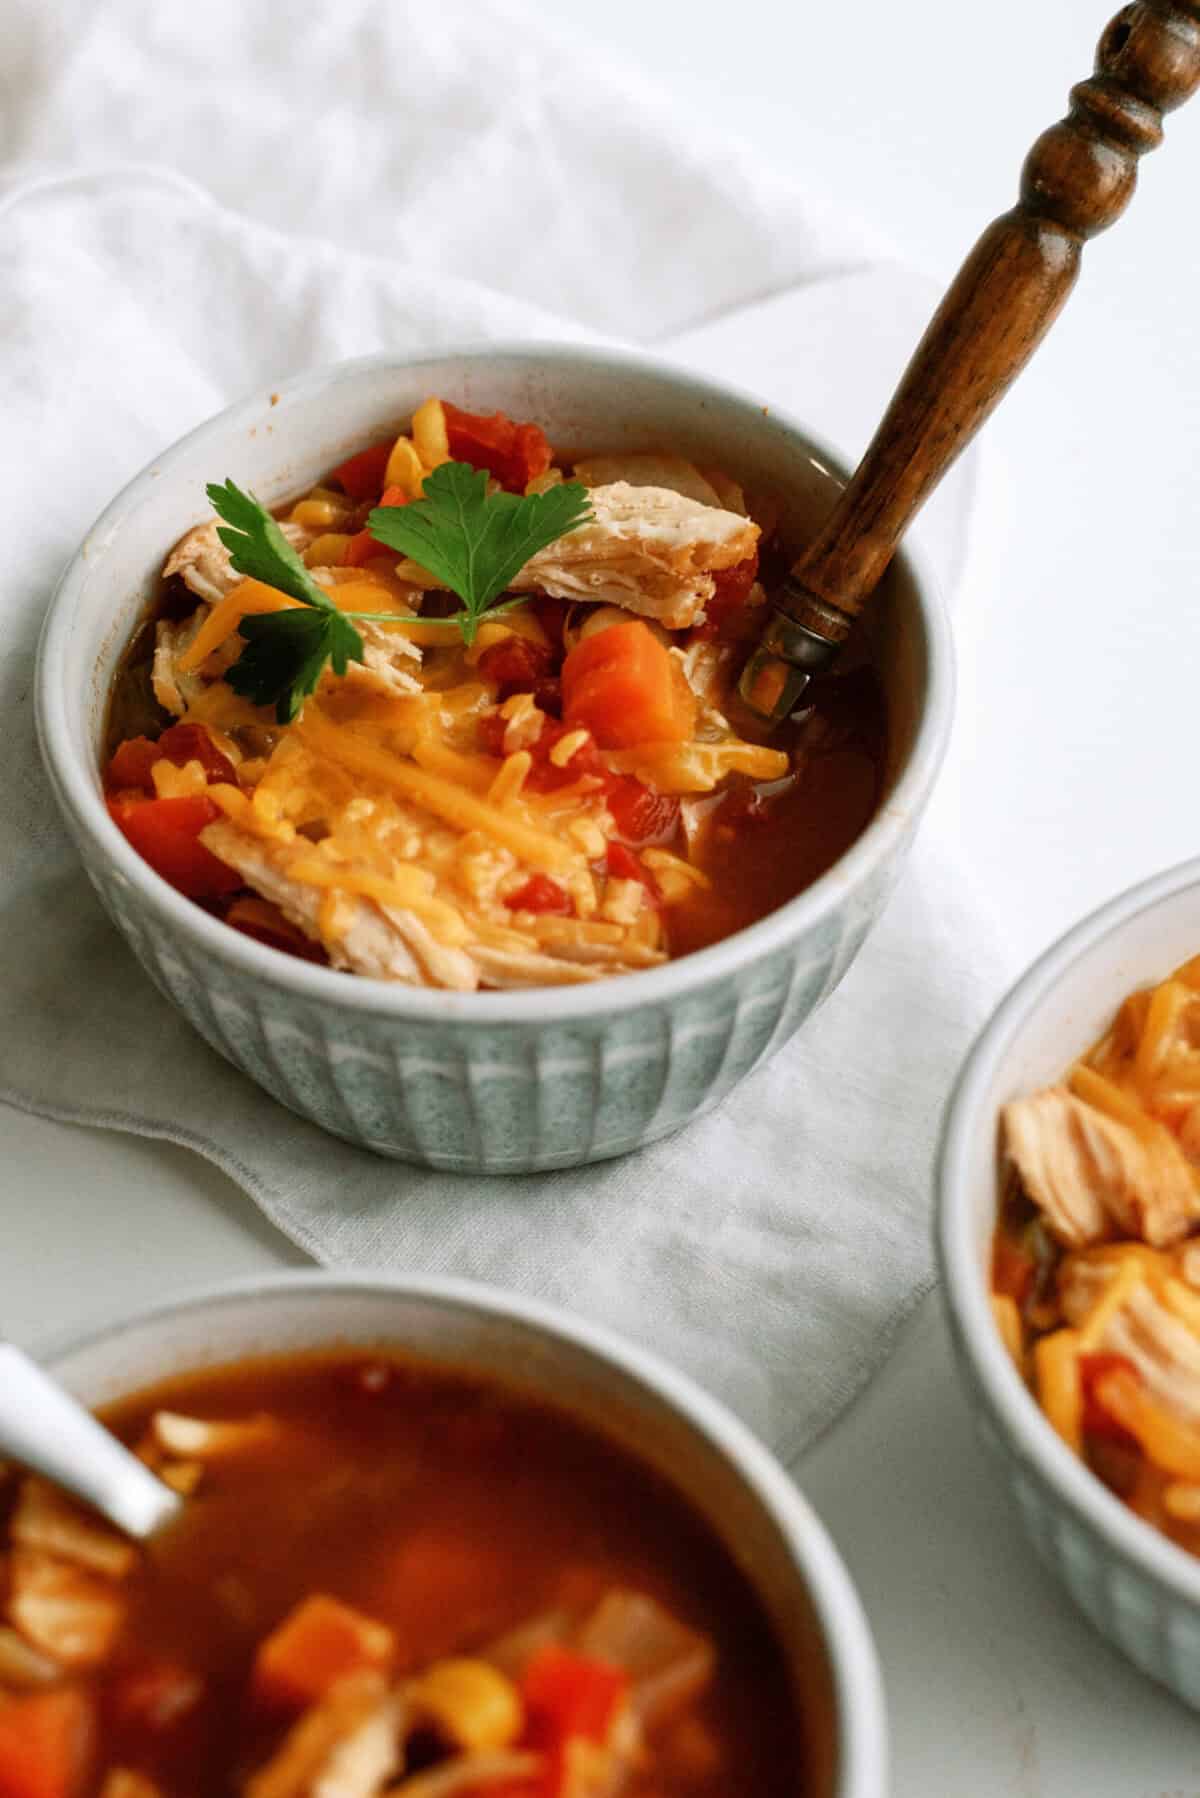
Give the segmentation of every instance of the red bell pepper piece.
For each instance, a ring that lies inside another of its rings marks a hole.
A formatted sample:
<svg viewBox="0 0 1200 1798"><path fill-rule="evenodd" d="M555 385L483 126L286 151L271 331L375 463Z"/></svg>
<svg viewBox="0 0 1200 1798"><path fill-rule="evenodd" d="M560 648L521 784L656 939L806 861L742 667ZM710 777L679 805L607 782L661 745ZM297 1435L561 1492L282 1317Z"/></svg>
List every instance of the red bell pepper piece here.
<svg viewBox="0 0 1200 1798"><path fill-rule="evenodd" d="M348 496L359 503L374 499L381 491L394 442L390 440L371 447L348 459L333 470L331 479L337 482Z"/></svg>
<svg viewBox="0 0 1200 1798"><path fill-rule="evenodd" d="M492 474L508 491L523 492L529 481L548 470L551 460L550 444L539 427L531 423L516 423L500 412L490 415L472 414L443 401L451 457Z"/></svg>
<svg viewBox="0 0 1200 1798"><path fill-rule="evenodd" d="M214 802L204 795L158 799L111 799L108 806L112 818L134 848L160 876L188 898L211 898L237 891L243 883L240 875L213 855L199 840L200 831L222 815Z"/></svg>
<svg viewBox="0 0 1200 1798"><path fill-rule="evenodd" d="M0 1703L0 1798L77 1798L89 1777L96 1751L96 1719L91 1699L78 1689L67 1687Z"/></svg>

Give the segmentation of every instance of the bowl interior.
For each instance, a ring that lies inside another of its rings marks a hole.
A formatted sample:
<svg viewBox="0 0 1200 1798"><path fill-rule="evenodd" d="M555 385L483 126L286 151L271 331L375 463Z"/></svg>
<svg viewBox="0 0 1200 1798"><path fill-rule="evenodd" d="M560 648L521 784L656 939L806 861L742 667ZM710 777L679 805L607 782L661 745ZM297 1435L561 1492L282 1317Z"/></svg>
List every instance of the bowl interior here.
<svg viewBox="0 0 1200 1798"><path fill-rule="evenodd" d="M774 1494L737 1464L719 1441L722 1414L694 1389L683 1399L666 1369L649 1380L623 1356L598 1351L581 1333L564 1333L515 1302L448 1283L392 1286L300 1278L235 1292L197 1297L119 1326L51 1358L52 1371L89 1406L102 1404L168 1376L249 1356L341 1345L393 1348L447 1367L481 1373L554 1402L616 1440L683 1493L743 1568L770 1619L788 1665L811 1770L805 1798L838 1798L875 1789L850 1782L841 1743L854 1705L872 1722L873 1687L847 1691L847 1669L832 1666L817 1601L799 1562L806 1550L797 1533L820 1528L804 1521L801 1502L762 1450L745 1437Z"/></svg>
<svg viewBox="0 0 1200 1798"><path fill-rule="evenodd" d="M52 770L67 804L78 803L80 784L99 799L98 759L109 689L123 650L150 600L166 553L183 532L209 515L205 483L230 477L272 506L305 489L339 460L395 429L432 392L469 408L537 419L559 451L667 447L729 470L749 488L780 499L785 538L800 544L828 512L842 483L841 471L796 428L755 403L632 357L548 345L521 350L481 351L401 364L374 359L320 372L249 400L176 445L118 498L90 533L81 551L82 574L52 632L54 647L50 717L61 727L47 733ZM887 577L870 621L890 706L888 784L893 787L909 759L925 703L931 650L914 571L902 556ZM90 823L109 834L98 805Z"/></svg>

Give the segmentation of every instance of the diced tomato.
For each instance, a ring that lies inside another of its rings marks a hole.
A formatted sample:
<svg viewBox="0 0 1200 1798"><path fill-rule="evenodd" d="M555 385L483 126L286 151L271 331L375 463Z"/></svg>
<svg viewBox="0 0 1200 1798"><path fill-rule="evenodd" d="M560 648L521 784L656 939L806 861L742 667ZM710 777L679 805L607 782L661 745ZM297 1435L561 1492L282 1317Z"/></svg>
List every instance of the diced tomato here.
<svg viewBox="0 0 1200 1798"><path fill-rule="evenodd" d="M508 491L523 492L529 481L548 470L551 460L551 450L547 439L539 427L530 423L516 423L500 412L490 415L471 414L444 400L443 404L451 458L490 472Z"/></svg>
<svg viewBox="0 0 1200 1798"><path fill-rule="evenodd" d="M564 1749L569 1740L581 1739L600 1745L605 1742L629 1686L628 1675L618 1667L578 1656L554 1643L541 1649L529 1663L520 1683L527 1716L526 1736L532 1746L551 1752Z"/></svg>
<svg viewBox="0 0 1200 1798"><path fill-rule="evenodd" d="M369 529L364 528L350 537L342 555L342 566L357 567L376 558L387 557L398 560L398 552L374 537ZM410 503L410 497L402 487L394 485L384 491L379 502L380 507L397 507Z"/></svg>
<svg viewBox="0 0 1200 1798"><path fill-rule="evenodd" d="M194 1714L204 1694L204 1683L198 1674L173 1662L148 1662L124 1672L115 1681L109 1695L110 1714L115 1728L143 1736L147 1733L156 1736L171 1735Z"/></svg>
<svg viewBox="0 0 1200 1798"><path fill-rule="evenodd" d="M530 877L521 888L504 901L510 909L545 914L574 915L574 901L559 884L548 876L538 873Z"/></svg>
<svg viewBox="0 0 1200 1798"><path fill-rule="evenodd" d="M90 1776L96 1749L96 1719L92 1700L80 1690L69 1687L0 1702L0 1798L77 1798Z"/></svg>
<svg viewBox="0 0 1200 1798"><path fill-rule="evenodd" d="M1080 1356L1078 1365L1083 1398L1082 1428L1085 1434L1128 1445L1137 1446L1135 1439L1107 1410L1097 1390L1098 1384L1109 1374L1121 1370L1137 1378L1136 1369L1126 1357L1116 1353L1099 1352Z"/></svg>
<svg viewBox="0 0 1200 1798"><path fill-rule="evenodd" d="M1035 1271L1034 1260L1023 1247L1006 1234L999 1233L994 1244L992 1264L992 1289L998 1295L1011 1297L1019 1308L1023 1305L1032 1287Z"/></svg>
<svg viewBox="0 0 1200 1798"><path fill-rule="evenodd" d="M301 1602L261 1644L255 1658L252 1679L253 1694L263 1704L302 1709L321 1697L334 1684L351 1673L390 1666L395 1656L395 1636L388 1627L333 1598L317 1594Z"/></svg>
<svg viewBox="0 0 1200 1798"><path fill-rule="evenodd" d="M524 784L534 793L552 792L572 784L585 775L596 777L606 785L610 777L601 762L595 742L588 736L576 749L563 766L551 760L551 751L566 736L574 734L580 727L568 725L548 718L543 724L540 736L530 748L533 764Z"/></svg>
<svg viewBox="0 0 1200 1798"><path fill-rule="evenodd" d="M181 723L169 727L157 740L141 737L129 739L121 744L111 759L105 777L110 790L140 789L153 794L152 768L155 762L165 759L180 767L193 760L200 761L209 782L235 782L236 773L233 763L217 746L207 728L201 724Z"/></svg>
<svg viewBox="0 0 1200 1798"><path fill-rule="evenodd" d="M554 660L550 647L513 634L491 645L478 658L477 669L484 679L497 685L497 698L501 701L518 692L532 692L539 680L547 676Z"/></svg>
<svg viewBox="0 0 1200 1798"><path fill-rule="evenodd" d="M142 790L148 793L153 792L152 767L162 756L156 741L144 736L139 736L124 741L113 754L105 771L105 784L112 791Z"/></svg>
<svg viewBox="0 0 1200 1798"><path fill-rule="evenodd" d="M633 776L609 775L606 802L620 837L631 843L666 842L676 833L680 816L680 801L676 796L657 793Z"/></svg>
<svg viewBox="0 0 1200 1798"><path fill-rule="evenodd" d="M622 749L649 742L680 742L690 735L695 719L695 700L682 674L666 648L643 621L633 619L586 636L567 656L562 671L565 722L587 728L603 749Z"/></svg>
<svg viewBox="0 0 1200 1798"><path fill-rule="evenodd" d="M609 876L613 878L638 880L644 885L651 900L660 904L662 897L662 891L652 872L623 843L609 842L606 852L606 869Z"/></svg>
<svg viewBox="0 0 1200 1798"><path fill-rule="evenodd" d="M735 633L747 598L758 576L759 558L756 549L750 557L731 567L714 573L714 594L705 604L705 621L695 629L695 635L702 638L727 637Z"/></svg>
<svg viewBox="0 0 1200 1798"><path fill-rule="evenodd" d="M221 815L215 803L205 795L160 799L111 799L108 806L111 817L136 851L165 881L190 898L210 898L236 891L242 884L241 876L217 858L198 840L201 831Z"/></svg>
<svg viewBox="0 0 1200 1798"><path fill-rule="evenodd" d="M269 901L254 896L235 899L225 915L225 922L243 934L268 946L313 962L326 963L328 959L320 945L310 939L287 919L281 910Z"/></svg>
<svg viewBox="0 0 1200 1798"><path fill-rule="evenodd" d="M360 503L373 499L380 494L393 445L393 439L373 446L348 459L332 471L331 479L339 484L348 496Z"/></svg>

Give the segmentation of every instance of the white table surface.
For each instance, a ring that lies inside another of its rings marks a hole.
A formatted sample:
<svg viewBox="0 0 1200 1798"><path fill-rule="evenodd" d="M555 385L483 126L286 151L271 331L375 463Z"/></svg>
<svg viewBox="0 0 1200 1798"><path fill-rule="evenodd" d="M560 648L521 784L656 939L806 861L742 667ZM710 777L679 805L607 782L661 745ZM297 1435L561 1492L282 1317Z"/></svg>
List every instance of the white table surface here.
<svg viewBox="0 0 1200 1798"><path fill-rule="evenodd" d="M938 803L953 809L964 852L1005 906L1016 958L1022 962L1112 891L1200 849L1192 780L1200 673L1200 275L1200 106L1172 121L1127 219L1088 252L1081 284L1055 334L987 431L987 493L959 615L962 680L958 736ZM871 1615L892 1707L896 1798L1196 1798L1200 1793L1200 1720L1157 1691L1095 1639L1041 1574L980 1460L935 1303L920 1313L873 1389L804 1460L800 1477L839 1542ZM733 127L799 176L812 169L839 204L888 235L900 255L946 280L984 222L1010 203L1022 154L1086 72L1105 15L1083 0L1010 0L1001 13L944 0L860 0L860 4L607 0L604 8L567 3L559 19L642 63L685 102ZM119 1311L181 1284L302 1262L229 1181L183 1151L0 1112L0 1316L9 1335L30 1343L86 1317Z"/></svg>

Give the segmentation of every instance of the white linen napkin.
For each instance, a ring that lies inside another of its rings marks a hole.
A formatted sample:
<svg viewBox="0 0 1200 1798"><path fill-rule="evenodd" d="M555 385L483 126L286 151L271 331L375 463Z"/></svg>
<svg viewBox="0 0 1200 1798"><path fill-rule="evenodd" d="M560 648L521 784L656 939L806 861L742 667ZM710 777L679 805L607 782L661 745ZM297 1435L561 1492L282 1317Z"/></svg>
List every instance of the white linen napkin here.
<svg viewBox="0 0 1200 1798"><path fill-rule="evenodd" d="M813 1026L701 1124L632 1158L590 1169L499 1181L428 1173L358 1152L288 1114L209 1050L155 992L101 913L61 827L34 749L30 691L36 632L59 569L110 495L164 445L247 389L353 353L430 350L470 339L620 333L748 386L856 449L864 440L931 304L927 283L871 259L817 200L761 171L742 151L680 119L643 84L548 33L531 7L467 0L424 6L343 0L336 15L223 0L190 10L139 0L26 0L7 12L6 99L0 109L0 475L10 514L0 589L0 1097L36 1113L181 1141L225 1168L286 1233L323 1263L472 1274L562 1301L656 1346L733 1403L786 1458L793 1458L858 1390L931 1277L927 1237L932 1139L951 1075L1001 980L989 926L953 855L953 804L939 799L887 916ZM965 466L931 508L926 539L948 583L961 572L972 475Z"/></svg>

